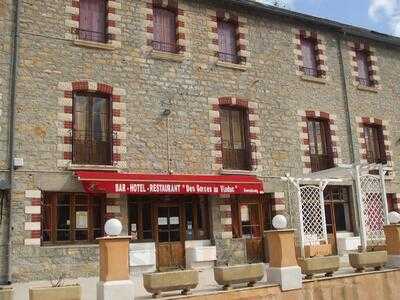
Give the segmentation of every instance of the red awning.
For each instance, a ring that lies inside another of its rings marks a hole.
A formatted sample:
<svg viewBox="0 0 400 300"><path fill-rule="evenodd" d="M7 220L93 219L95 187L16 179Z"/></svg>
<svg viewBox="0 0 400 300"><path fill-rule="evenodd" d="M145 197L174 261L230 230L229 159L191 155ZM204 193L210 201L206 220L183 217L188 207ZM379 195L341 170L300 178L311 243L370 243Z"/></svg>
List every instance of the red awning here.
<svg viewBox="0 0 400 300"><path fill-rule="evenodd" d="M196 175L135 174L125 173L102 172L80 171L75 173L82 183L86 192L91 193L109 193L132 194L144 195L147 194L210 194L214 195L221 194L263 194L263 183L254 176Z"/></svg>

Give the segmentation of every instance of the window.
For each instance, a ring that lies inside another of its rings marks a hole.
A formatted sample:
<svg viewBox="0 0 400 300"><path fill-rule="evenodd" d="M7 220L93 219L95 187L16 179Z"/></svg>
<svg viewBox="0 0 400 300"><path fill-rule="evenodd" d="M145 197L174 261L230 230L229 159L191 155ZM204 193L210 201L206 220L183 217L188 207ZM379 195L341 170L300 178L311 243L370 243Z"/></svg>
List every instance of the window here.
<svg viewBox="0 0 400 300"><path fill-rule="evenodd" d="M239 63L239 60L237 50L236 26L236 25L231 22L218 21L218 32L219 54L218 52L219 60L221 61L233 63Z"/></svg>
<svg viewBox="0 0 400 300"><path fill-rule="evenodd" d="M42 236L44 244L82 243L86 243L95 242L96 238L103 236L104 217L105 213L103 196L91 196L84 194L58 193L49 193L45 195L42 207Z"/></svg>
<svg viewBox="0 0 400 300"><path fill-rule="evenodd" d="M368 57L369 55L367 51L363 50L357 50L356 53L357 60L358 74L358 80L361 85L367 86L371 86L373 85L371 80L370 79L369 70Z"/></svg>
<svg viewBox="0 0 400 300"><path fill-rule="evenodd" d="M135 240L145 241L148 240L153 240L152 214L152 209L151 202L147 201L128 201L129 210L128 208L129 218L129 222L130 226L129 229L129 233L133 238Z"/></svg>
<svg viewBox="0 0 400 300"><path fill-rule="evenodd" d="M208 226L209 222L208 215L208 203L207 199L199 198L194 198L185 202L186 230L186 240L201 240L209 238L209 233Z"/></svg>
<svg viewBox="0 0 400 300"><path fill-rule="evenodd" d="M223 167L224 169L243 170L251 170L250 157L250 150L248 138L248 127L247 112L244 110L239 108L221 107L220 111L221 121L222 145L222 153Z"/></svg>
<svg viewBox="0 0 400 300"><path fill-rule="evenodd" d="M154 26L153 36L154 34L153 48L158 51L176 53L178 49L177 50L176 21L176 13L167 9L161 8L153 8L154 18L153 22Z"/></svg>
<svg viewBox="0 0 400 300"><path fill-rule="evenodd" d="M364 134L365 138L366 150L367 159L368 163L382 163L386 162L386 153L384 144L383 131L382 126L373 124L364 124Z"/></svg>
<svg viewBox="0 0 400 300"><path fill-rule="evenodd" d="M301 47L303 59L303 65L302 69L305 75L316 77L319 77L319 73L317 67L316 49L316 43L314 39L310 38L302 38L301 41Z"/></svg>
<svg viewBox="0 0 400 300"><path fill-rule="evenodd" d="M311 168L312 172L314 172L332 168L334 165L329 125L327 121L323 119L319 119L309 118L307 121L308 134L309 140L309 148L311 163Z"/></svg>
<svg viewBox="0 0 400 300"><path fill-rule="evenodd" d="M100 0L79 0L79 38L83 40L93 41L102 43L106 42L106 1Z"/></svg>
<svg viewBox="0 0 400 300"><path fill-rule="evenodd" d="M139 242L154 241L158 235L158 242L163 242L176 241L181 238L180 233L182 232L185 240L198 240L209 239L209 223L208 200L206 197L198 196L191 197L187 196L181 199L165 199L158 197L133 197L128 200L128 211L129 233L135 241Z"/></svg>
<svg viewBox="0 0 400 300"><path fill-rule="evenodd" d="M73 114L73 163L78 164L105 165L110 165L112 161L111 114L111 102L108 95L93 93L74 93Z"/></svg>

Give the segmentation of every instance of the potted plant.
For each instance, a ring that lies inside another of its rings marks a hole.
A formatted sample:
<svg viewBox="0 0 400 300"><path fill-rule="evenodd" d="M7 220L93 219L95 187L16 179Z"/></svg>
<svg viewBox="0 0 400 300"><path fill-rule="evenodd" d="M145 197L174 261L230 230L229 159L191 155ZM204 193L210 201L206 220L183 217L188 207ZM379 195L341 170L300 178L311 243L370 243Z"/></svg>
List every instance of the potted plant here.
<svg viewBox="0 0 400 300"><path fill-rule="evenodd" d="M34 287L29 289L29 299L32 300L55 300L53 299L62 300L81 300L81 288L79 284L67 285L64 284L64 274L61 275L54 279L54 278L50 280L51 284L51 287Z"/></svg>

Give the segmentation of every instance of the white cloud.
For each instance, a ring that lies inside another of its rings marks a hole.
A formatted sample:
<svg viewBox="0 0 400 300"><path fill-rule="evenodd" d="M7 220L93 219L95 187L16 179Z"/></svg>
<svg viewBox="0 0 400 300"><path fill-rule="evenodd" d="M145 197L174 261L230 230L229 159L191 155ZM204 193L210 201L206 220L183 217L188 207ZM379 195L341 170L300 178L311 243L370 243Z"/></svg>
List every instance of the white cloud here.
<svg viewBox="0 0 400 300"><path fill-rule="evenodd" d="M387 22L390 27L394 35L400 36L400 0L370 0L370 4L368 13L370 17L376 22L382 21Z"/></svg>

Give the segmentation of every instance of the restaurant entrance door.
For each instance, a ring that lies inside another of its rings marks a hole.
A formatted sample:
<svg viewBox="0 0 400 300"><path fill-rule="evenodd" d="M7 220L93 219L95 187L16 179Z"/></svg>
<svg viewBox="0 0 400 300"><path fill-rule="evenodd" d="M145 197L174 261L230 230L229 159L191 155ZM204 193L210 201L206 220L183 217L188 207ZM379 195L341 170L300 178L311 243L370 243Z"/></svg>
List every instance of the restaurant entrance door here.
<svg viewBox="0 0 400 300"><path fill-rule="evenodd" d="M182 232L184 228L182 228L182 214L183 216L182 207L176 202L169 202L165 203L157 203L155 207L156 223L155 221L156 239L157 263L158 270L164 271L162 270L184 268L185 266L184 240L182 236Z"/></svg>

